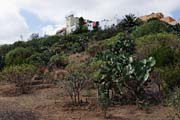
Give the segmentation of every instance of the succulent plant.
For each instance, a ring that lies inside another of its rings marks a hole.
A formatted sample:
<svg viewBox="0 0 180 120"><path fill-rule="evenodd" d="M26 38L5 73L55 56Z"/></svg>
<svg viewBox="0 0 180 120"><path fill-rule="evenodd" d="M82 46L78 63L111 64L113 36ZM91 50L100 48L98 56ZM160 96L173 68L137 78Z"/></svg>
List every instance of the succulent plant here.
<svg viewBox="0 0 180 120"><path fill-rule="evenodd" d="M99 89L99 100L105 107L104 103L108 103L109 105L109 102L104 102L104 100L106 101L110 101L109 91L112 90L116 89L115 93L119 93L123 94L123 90L126 89L126 93L128 91L133 96L135 100L139 99L141 96L141 94L144 90L144 88L147 84L149 80L149 75L152 70L152 69L155 64L156 63L154 58L150 57L146 59L140 60L135 60L133 59L134 47L134 42L130 37L124 36L125 37L121 37L117 43L109 48L106 52L102 53L98 58L104 61L103 67L102 65L100 76L98 80L96 81L98 85Z"/></svg>

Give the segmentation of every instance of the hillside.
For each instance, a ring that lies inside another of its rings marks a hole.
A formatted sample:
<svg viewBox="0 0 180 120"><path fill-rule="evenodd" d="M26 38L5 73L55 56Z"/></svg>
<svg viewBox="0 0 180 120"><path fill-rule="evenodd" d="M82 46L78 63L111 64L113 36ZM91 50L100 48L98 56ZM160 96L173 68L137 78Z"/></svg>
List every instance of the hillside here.
<svg viewBox="0 0 180 120"><path fill-rule="evenodd" d="M101 119L118 120L179 120L180 94L179 92L180 82L180 24L172 25L156 19L152 19L143 22L131 14L126 16L118 25L106 30L84 31L76 31L70 35L56 36L35 37L26 42L22 41L15 42L14 44L0 46L0 74L1 86L0 99L4 104L0 105L0 119L5 120L9 120L9 115L15 118L19 116L23 120L59 120L64 119L71 120L75 119L84 120L97 120Z"/></svg>

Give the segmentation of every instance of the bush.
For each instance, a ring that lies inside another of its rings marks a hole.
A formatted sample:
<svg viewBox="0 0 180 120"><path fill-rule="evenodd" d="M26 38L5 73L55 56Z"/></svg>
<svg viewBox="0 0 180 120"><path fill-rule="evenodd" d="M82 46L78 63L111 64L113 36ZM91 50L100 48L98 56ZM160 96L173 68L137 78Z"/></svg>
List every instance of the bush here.
<svg viewBox="0 0 180 120"><path fill-rule="evenodd" d="M78 104L82 101L80 98L81 94L81 91L85 88L88 83L88 79L89 80L87 76L85 76L87 75L81 72L74 72L72 73L71 73L65 77L65 80L63 81L64 89L68 96L70 96L71 99L73 104L77 105Z"/></svg>
<svg viewBox="0 0 180 120"><path fill-rule="evenodd" d="M54 44L59 47L59 50L57 50L63 53L70 54L78 52L81 52L86 50L89 36L89 34L85 34L86 33L82 34L71 34L63 37L58 40L57 43Z"/></svg>
<svg viewBox="0 0 180 120"><path fill-rule="evenodd" d="M100 68L103 63L103 61L95 59L93 59L86 65L89 66L88 69L90 73L91 79L94 81L98 79L100 72Z"/></svg>
<svg viewBox="0 0 180 120"><path fill-rule="evenodd" d="M24 65L17 66L13 66L7 67L0 73L1 79L2 80L4 80L8 82L13 83L16 85L18 91L18 87L20 91L23 94L28 93L30 91L32 78L36 72L36 67L35 67L31 65L22 64Z"/></svg>
<svg viewBox="0 0 180 120"><path fill-rule="evenodd" d="M5 65L4 57L0 55L0 72L2 70Z"/></svg>
<svg viewBox="0 0 180 120"><path fill-rule="evenodd" d="M165 23L158 20L153 20L146 22L140 26L137 27L133 32L133 34L136 38L141 37L145 35L147 35L159 33L164 32L168 32L172 31L169 26L169 25Z"/></svg>
<svg viewBox="0 0 180 120"><path fill-rule="evenodd" d="M156 60L157 63L156 66L159 67L165 66L172 65L176 62L176 56L177 56L175 52L175 49L170 48L172 47L166 46L160 46L160 47L153 49L150 55L151 56L153 56Z"/></svg>
<svg viewBox="0 0 180 120"><path fill-rule="evenodd" d="M50 64L53 65L57 66L58 67L63 67L64 68L68 63L68 57L67 56L63 54L64 55L55 54L57 55L52 56L50 59Z"/></svg>
<svg viewBox="0 0 180 120"><path fill-rule="evenodd" d="M136 48L136 57L139 59L147 58L146 57L151 55L153 51L155 52L156 50L156 54L161 54L159 53L164 51L160 51L162 50L165 49L167 50L164 53L164 57L166 53L167 52L170 53L174 51L173 55L176 54L178 55L180 50L180 40L178 36L173 34L165 33L156 33L158 34L147 35L143 37L138 38L135 40ZM158 60L157 63L159 62ZM171 55L170 57L172 57ZM177 59L177 56L176 57Z"/></svg>
<svg viewBox="0 0 180 120"><path fill-rule="evenodd" d="M132 37L127 36L123 36L125 37L119 38L118 42L110 47L110 49L104 52L98 56L99 59L103 61L103 63L100 71L99 78L96 82L98 87L98 96L100 104L103 109L103 110L107 110L108 106L111 101L112 98L116 96L113 95L117 95L120 96L118 101L122 102L121 98L125 98L126 104L127 102L132 103L139 103L146 100L145 91L145 89L149 82L149 76L152 69L155 64L155 60L151 57L147 59L139 60L134 60L133 56L134 50L134 40L130 38ZM110 91L112 91L112 95L110 98Z"/></svg>
<svg viewBox="0 0 180 120"><path fill-rule="evenodd" d="M167 68L165 69L164 78L164 90L168 91L166 92L174 90L176 87L180 87L180 73L179 75L180 71L180 67L178 65L177 67Z"/></svg>
<svg viewBox="0 0 180 120"><path fill-rule="evenodd" d="M175 91L171 92L168 97L167 101L168 105L174 107L174 111L170 113L170 114L169 118L173 120L174 120L178 119L176 120L180 119L180 94L179 90L180 90L179 88L176 88Z"/></svg>
<svg viewBox="0 0 180 120"><path fill-rule="evenodd" d="M99 41L93 44L93 43L89 45L88 50L87 48L88 53L92 56L96 56L97 54L102 52L102 51L106 49L111 45L115 44L117 41L117 39L122 37L123 35L123 33L119 33L119 34L111 38L105 40Z"/></svg>
<svg viewBox="0 0 180 120"><path fill-rule="evenodd" d="M13 65L18 65L27 63L27 58L31 56L31 54L32 54L30 50L25 48L19 47L20 48L16 48L12 50L6 54L5 61L6 65L10 65L8 66Z"/></svg>
<svg viewBox="0 0 180 120"><path fill-rule="evenodd" d="M32 64L38 66L46 65L47 63L46 59L44 59L45 57L46 56L42 53L34 53L34 54L30 56L27 60L29 64Z"/></svg>

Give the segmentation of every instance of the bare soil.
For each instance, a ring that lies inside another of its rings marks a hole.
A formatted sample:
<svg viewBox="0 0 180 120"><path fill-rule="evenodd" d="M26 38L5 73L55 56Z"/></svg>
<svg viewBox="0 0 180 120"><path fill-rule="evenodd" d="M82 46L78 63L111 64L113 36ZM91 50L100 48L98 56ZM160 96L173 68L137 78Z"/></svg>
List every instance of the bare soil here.
<svg viewBox="0 0 180 120"><path fill-rule="evenodd" d="M109 108L108 113L108 118L103 118L103 114L98 106L97 107L95 94L89 97L83 97L84 101L87 100L88 103L80 106L71 106L69 103L68 105L69 101L68 97L63 95L63 91L61 89L57 88L49 88L45 89L37 90L30 94L15 96L6 96L2 93L6 90L6 91L12 87L8 86L5 86L5 85L0 87L0 103L7 104L9 104L9 106L16 106L16 109L21 108L31 110L38 113L40 117L40 120L171 120L172 118L170 117L173 112L173 109L169 107L161 105L155 106L148 108L148 110L142 110L138 108L139 107L133 105L125 106L114 106ZM86 93L85 91L84 94Z"/></svg>

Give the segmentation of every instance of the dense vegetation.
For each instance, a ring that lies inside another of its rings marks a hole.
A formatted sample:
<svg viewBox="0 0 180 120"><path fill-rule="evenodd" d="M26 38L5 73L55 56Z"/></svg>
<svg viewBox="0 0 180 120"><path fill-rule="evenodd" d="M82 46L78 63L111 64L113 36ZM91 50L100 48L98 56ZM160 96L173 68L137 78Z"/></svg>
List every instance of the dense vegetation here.
<svg viewBox="0 0 180 120"><path fill-rule="evenodd" d="M61 36L56 36L34 37L26 42L22 41L18 41L11 45L4 45L0 46L0 79L15 83L16 85L21 87L22 93L26 93L28 85L26 85L27 81L31 79L36 72L39 78L47 78L47 75L51 75L56 72L55 70L59 69L68 70L66 77L50 77L47 79L53 79L57 81L63 81L66 92L77 105L80 101L81 91L86 88L92 88L98 91L99 104L106 113L108 106L114 104L127 104L148 105L156 103L157 104L164 102L167 100L173 105L177 107L179 104L179 94L177 90L180 86L180 29L179 25L173 26L155 19L150 20L146 22L143 22L131 14L125 16L123 20L118 25L106 30L97 29L93 31L88 31L83 27L84 21L81 17L81 27L72 34ZM82 60L75 60L72 56L78 54L89 56ZM44 74L46 69L48 70L48 74ZM172 99L168 99L170 95Z"/></svg>

